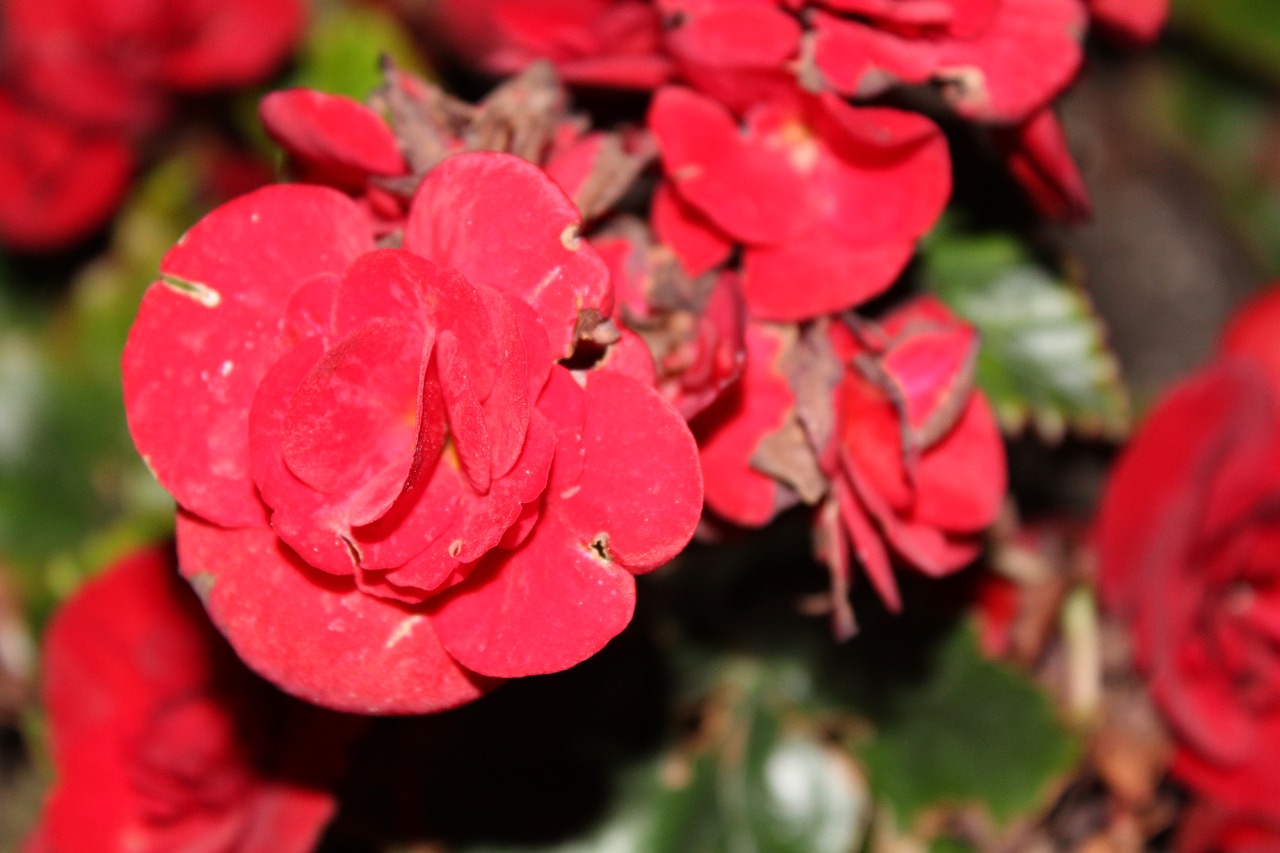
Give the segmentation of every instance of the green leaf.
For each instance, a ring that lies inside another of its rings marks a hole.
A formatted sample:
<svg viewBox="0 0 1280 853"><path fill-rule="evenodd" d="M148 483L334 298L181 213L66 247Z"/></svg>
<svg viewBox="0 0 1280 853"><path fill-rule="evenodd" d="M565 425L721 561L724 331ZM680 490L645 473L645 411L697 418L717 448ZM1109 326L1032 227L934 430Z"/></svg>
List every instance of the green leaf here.
<svg viewBox="0 0 1280 853"><path fill-rule="evenodd" d="M381 83L380 58L385 55L402 67L420 74L425 72L411 38L394 16L370 6L356 6L343 4L324 9L308 30L307 38L300 52L295 73L289 82L291 86L307 87L360 100Z"/></svg>
<svg viewBox="0 0 1280 853"><path fill-rule="evenodd" d="M899 691L875 717L876 733L859 748L876 797L889 803L905 827L931 807L965 804L982 805L1001 823L1043 804L1063 775L1073 767L1078 751L1075 741L1058 722L1048 698L1014 669L983 659L971 629L957 630L940 649L931 672L919 683Z"/></svg>
<svg viewBox="0 0 1280 853"><path fill-rule="evenodd" d="M931 240L925 251L927 285L960 316L975 326L983 336L976 378L993 405L1005 430L1017 431L1030 426L1047 439L1056 440L1069 429L1084 434L1122 435L1128 427L1128 403L1116 360L1106 346L1103 326L1083 292L1036 266L1014 240L1006 236L939 236Z"/></svg>

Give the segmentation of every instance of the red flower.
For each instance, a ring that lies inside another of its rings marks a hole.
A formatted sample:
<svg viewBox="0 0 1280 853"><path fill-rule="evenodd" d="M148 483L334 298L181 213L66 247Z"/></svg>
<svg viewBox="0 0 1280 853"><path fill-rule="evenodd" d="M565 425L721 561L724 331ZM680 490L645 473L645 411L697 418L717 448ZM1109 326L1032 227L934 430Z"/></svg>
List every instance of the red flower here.
<svg viewBox="0 0 1280 853"><path fill-rule="evenodd" d="M331 789L346 765L348 749L364 722L309 706L277 692L243 667L207 620L195 596L179 580L170 548L154 548L127 557L82 588L55 616L45 642L44 693L57 778L40 823L24 849L28 853L252 853L302 853L313 849L336 806Z"/></svg>
<svg viewBox="0 0 1280 853"><path fill-rule="evenodd" d="M124 196L133 167L133 154L125 143L113 135L82 131L24 107L0 94L0 215L0 242L16 250L46 251L81 238L103 224Z"/></svg>
<svg viewBox="0 0 1280 853"><path fill-rule="evenodd" d="M90 0L7 0L0 11L6 64L10 79L23 95L49 113L80 126L133 131L151 125L166 112L171 94L250 84L271 70L295 41L303 25L303 8L299 0L242 0L121 3Z"/></svg>
<svg viewBox="0 0 1280 853"><path fill-rule="evenodd" d="M1172 389L1150 414L1116 466L1101 506L1098 536L1100 590L1104 604L1129 624L1136 666L1146 675L1152 696L1179 740L1172 773L1235 822L1280 825L1280 772L1273 758L1280 748L1280 648L1276 642L1280 613L1280 399L1274 365L1280 362L1280 304L1272 293L1255 302L1234 321L1219 358Z"/></svg>
<svg viewBox="0 0 1280 853"><path fill-rule="evenodd" d="M369 220L349 198L326 188L302 185L270 187L215 210L165 256L162 279L145 297L124 354L125 400L133 436L144 457L180 503L179 548L183 572L202 590L211 615L249 664L286 689L324 705L369 712L421 712L454 706L479 696L498 678L557 671L590 656L629 622L634 601L634 575L670 560L690 538L701 507L695 445L682 419L652 388L609 366L573 373L556 360L572 355L580 337L607 340L597 327L613 308L607 270L593 248L578 236L579 213L539 169L509 154L473 153L449 157L425 177L410 208L401 249L375 249ZM174 407L190 417L190 429L174 429Z"/></svg>
<svg viewBox="0 0 1280 853"><path fill-rule="evenodd" d="M758 104L746 113L743 129L719 104L684 88L666 88L657 93L647 121L658 142L675 203L690 209L680 216L664 212L656 223L661 237L678 251L707 242L703 232L743 245L743 288L750 315L761 319L801 320L851 307L883 292L904 268L919 238L937 219L950 193L950 162L943 134L926 118L892 109L851 107L830 94L815 98L795 92L791 98ZM706 265L702 252L685 260L692 273Z"/></svg>
<svg viewBox="0 0 1280 853"><path fill-rule="evenodd" d="M1072 81L1079 67L1086 16L1081 0L944 0L927 3L886 0L819 0L811 2L813 27L812 61L822 83L838 92L861 97L874 95L897 83L940 83L951 106L968 117L1005 123L1022 121L1044 107Z"/></svg>
<svg viewBox="0 0 1280 853"><path fill-rule="evenodd" d="M821 540L837 589L848 583L848 541L878 593L892 610L901 605L885 544L912 566L934 577L947 574L974 560L981 546L980 533L996 519L1006 487L1004 449L994 417L983 395L972 390L972 368L978 342L973 330L959 322L939 301L925 297L894 313L877 334L869 331L860 339L848 333L832 335L848 366L838 392L836 434L833 458L824 459L832 481L831 492L818 517Z"/></svg>
<svg viewBox="0 0 1280 853"><path fill-rule="evenodd" d="M508 75L518 72L538 58L551 60L569 82L647 89L663 83L670 76L670 62L659 50L660 25L657 12L648 0L540 0L536 4L516 0L441 0L432 19L432 30L447 35L455 49L493 75Z"/></svg>

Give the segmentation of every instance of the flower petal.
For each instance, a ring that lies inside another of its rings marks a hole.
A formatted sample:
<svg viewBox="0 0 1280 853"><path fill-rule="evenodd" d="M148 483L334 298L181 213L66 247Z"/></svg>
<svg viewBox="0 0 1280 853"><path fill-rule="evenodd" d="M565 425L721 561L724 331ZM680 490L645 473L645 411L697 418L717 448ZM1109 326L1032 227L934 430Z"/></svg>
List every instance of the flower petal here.
<svg viewBox="0 0 1280 853"><path fill-rule="evenodd" d="M496 682L463 669L440 645L430 617L421 609L406 607L364 594L350 580L319 574L284 547L268 527L225 529L180 510L177 526L180 570L201 594L210 616L246 664L288 692L314 703L338 710L369 714L430 713L468 703L496 686Z"/></svg>
<svg viewBox="0 0 1280 853"><path fill-rule="evenodd" d="M449 157L426 175L413 201L404 236L404 247L448 269L456 270L473 283L502 290L531 304L544 322L553 352L560 357L571 355L579 312L594 308L603 317L612 312L612 292L607 269L593 248L578 236L582 221L575 205L554 182L536 166L511 155L489 152L475 152Z"/></svg>
<svg viewBox="0 0 1280 853"><path fill-rule="evenodd" d="M554 520L544 517L517 551L490 556L465 582L431 604L432 618L442 644L461 663L474 671L503 678L554 672L573 666L600 650L629 623L634 609L635 582L631 574L612 562L602 559L590 546Z"/></svg>
<svg viewBox="0 0 1280 853"><path fill-rule="evenodd" d="M351 200L333 190L311 186L270 186L235 200L207 215L164 257L161 280L147 291L127 341L122 361L126 413L133 440L156 476L183 506L222 524L250 524L261 520L264 513L249 474L248 417L257 385L285 348L278 324L294 291L312 278L339 274L360 254L374 247L367 219ZM199 428L182 428L176 413Z"/></svg>
<svg viewBox="0 0 1280 853"><path fill-rule="evenodd" d="M674 557L690 541L702 510L703 486L695 442L683 418L658 392L625 375L608 371L589 372L584 390L586 406L583 430L584 468L575 488L548 497L548 513L554 507L566 520L566 527L582 541L604 549L609 559L636 573L652 570ZM649 460L644 466L634 464L639 459Z"/></svg>

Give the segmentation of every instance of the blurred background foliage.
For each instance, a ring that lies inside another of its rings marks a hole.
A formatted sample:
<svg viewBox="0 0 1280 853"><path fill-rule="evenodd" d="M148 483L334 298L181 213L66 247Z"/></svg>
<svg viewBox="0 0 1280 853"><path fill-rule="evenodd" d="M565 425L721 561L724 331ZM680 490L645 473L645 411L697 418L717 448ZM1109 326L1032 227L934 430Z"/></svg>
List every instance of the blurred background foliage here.
<svg viewBox="0 0 1280 853"><path fill-rule="evenodd" d="M481 703L427 719L380 721L347 785L344 810L325 841L327 851L420 850L425 839L468 853L698 851L709 853L956 853L1050 837L1065 844L1094 830L1059 819L1066 803L1094 803L1087 743L1099 723L1095 707L1063 700L1064 672L1093 665L1088 641L1073 647L1068 631L1033 666L994 661L982 654L972 605L988 566L942 581L908 581L903 615L887 614L865 589L855 590L860 635L838 646L812 605L827 580L809 554L807 520L801 512L756 535L688 550L677 565L643 581L638 619L607 651L570 672L513 683ZM1083 80L1064 105L1065 122L1096 202L1096 220L1082 228L1029 227L1015 198L991 218L959 212L929 238L912 276L984 332L979 376L1013 442L1013 480L1023 511L1071 514L1094 489L1113 442L1162 386L1202 358L1228 308L1280 268L1280 19L1273 0L1175 0L1170 30L1154 51L1137 57L1096 45ZM243 93L167 141L108 232L65 257L0 256L0 839L0 849L13 850L33 816L43 779L33 638L56 603L112 557L170 531L173 506L134 453L124 421L117 361L134 311L166 248L220 196L210 177L228 138L270 164L275 158L255 119L257 93ZM411 6L317 3L307 39L282 83L360 96L379 83L378 57L424 72ZM1063 625L1070 607L1093 608L1058 584L1042 614L1046 624ZM407 805L394 786L420 794Z"/></svg>

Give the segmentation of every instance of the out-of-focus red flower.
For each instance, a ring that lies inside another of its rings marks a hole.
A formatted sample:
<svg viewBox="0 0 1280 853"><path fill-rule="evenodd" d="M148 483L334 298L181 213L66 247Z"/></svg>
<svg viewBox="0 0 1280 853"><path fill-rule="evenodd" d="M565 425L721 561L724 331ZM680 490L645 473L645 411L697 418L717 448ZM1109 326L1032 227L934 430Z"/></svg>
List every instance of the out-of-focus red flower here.
<svg viewBox="0 0 1280 853"><path fill-rule="evenodd" d="M1255 816L1233 812L1217 803L1206 801L1194 802L1182 812L1177 831L1175 845L1178 853L1270 853L1280 848L1280 822L1261 819Z"/></svg>
<svg viewBox="0 0 1280 853"><path fill-rule="evenodd" d="M1136 46L1143 46L1155 40L1163 27L1168 15L1169 0L1086 0L1094 24L1101 27L1105 33L1117 40Z"/></svg>
<svg viewBox="0 0 1280 853"><path fill-rule="evenodd" d="M126 192L137 146L171 111L176 95L249 84L278 66L302 29L304 12L301 0L267 0L99 2L86 0L8 0L0 4L0 138L0 241L19 250L49 251L83 238L106 222Z"/></svg>
<svg viewBox="0 0 1280 853"><path fill-rule="evenodd" d="M124 196L133 167L133 155L129 145L114 135L81 130L24 107L0 93L0 243L25 252L50 250L87 234L105 222Z"/></svg>
<svg viewBox="0 0 1280 853"><path fill-rule="evenodd" d="M983 395L972 388L972 370L978 342L976 334L933 297L915 300L889 317L881 328L858 336L834 326L832 336L848 367L838 392L835 452L824 459L833 485L818 521L837 588L846 583L849 543L880 596L892 610L901 604L889 557L890 550L915 568L935 577L951 573L974 559L981 546L980 533L996 519L1006 489L1004 446L994 417Z"/></svg>
<svg viewBox="0 0 1280 853"><path fill-rule="evenodd" d="M659 146L673 199L662 202L690 209L686 214L667 212L656 223L661 238L679 252L715 239L744 246L742 287L751 316L764 320L802 320L854 306L884 291L907 264L919 237L934 224L950 193L950 162L945 140L935 125L921 116L890 109L851 107L830 94L815 98L796 92L789 98L757 104L748 111L742 127L723 106L688 89L672 87L658 91L647 120ZM706 265L702 253L685 259L686 267L695 272Z"/></svg>
<svg viewBox="0 0 1280 853"><path fill-rule="evenodd" d="M503 678L561 670L593 654L629 622L634 604L634 574L658 567L687 544L701 510L702 488L693 439L679 414L653 388L604 358L594 369L572 371L558 362L573 355L580 340L607 346L612 297L607 267L579 233L580 217L572 202L540 169L506 153L467 153L448 158L425 176L412 202L400 249L375 249L371 220L350 198L329 188L305 185L271 186L217 209L189 232L162 262L162 280L146 293L123 360L127 415L135 443L181 506L178 533L182 570L200 588L213 619L248 663L276 683L320 705L370 712L426 712L469 702ZM174 429L174 410L185 412L189 428Z"/></svg>
<svg viewBox="0 0 1280 853"><path fill-rule="evenodd" d="M1087 16L1083 0L930 0L924 3L889 0L626 0L564 0L532 6L504 0L452 0L441 4L438 26L459 53L493 73L512 73L538 58L551 59L570 82L652 88L668 80L685 83L739 112L801 82L811 91L828 91L859 98L875 96L898 84L938 83L953 106L968 117L1001 123L1020 123L1048 104L1073 78L1079 66ZM1132 27L1147 25L1142 16L1118 16L1108 9L1097 10L1106 22Z"/></svg>
<svg viewBox="0 0 1280 853"><path fill-rule="evenodd" d="M1234 321L1215 360L1176 386L1156 406L1118 462L1101 506L1098 535L1100 593L1104 604L1129 624L1136 666L1146 675L1152 696L1179 741L1172 772L1234 824L1280 825L1280 772L1273 757L1280 748L1280 651L1275 638L1280 619L1280 392L1273 369L1280 351L1280 304L1271 293L1252 303Z"/></svg>
<svg viewBox="0 0 1280 853"><path fill-rule="evenodd" d="M0 9L0 28L8 80L25 97L49 115L81 127L102 128L135 133L152 125L168 111L173 94L249 84L270 72L296 40L304 22L304 10L300 0L224 0L214 3L195 0L124 2L98 2L94 0L7 0Z"/></svg>
<svg viewBox="0 0 1280 853"><path fill-rule="evenodd" d="M568 82L645 89L655 87L669 78L672 65L659 49L660 23L657 11L649 0L540 0L534 4L522 0L440 0L431 21L432 30L444 33L458 52L493 75L507 75L519 72L536 59L550 59Z"/></svg>
<svg viewBox="0 0 1280 853"><path fill-rule="evenodd" d="M336 808L332 789L347 765L348 753L364 721L310 706L284 695L248 671L209 623L194 593L179 579L171 547L157 547L130 555L84 586L55 616L45 641L44 692L57 779L37 828L23 849L28 853L301 853L312 850Z"/></svg>

